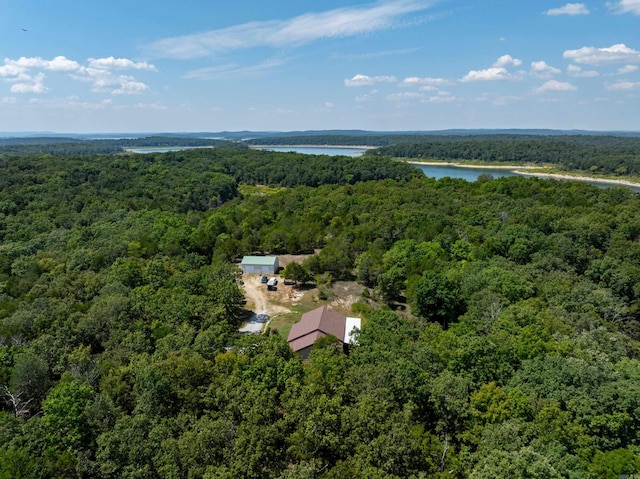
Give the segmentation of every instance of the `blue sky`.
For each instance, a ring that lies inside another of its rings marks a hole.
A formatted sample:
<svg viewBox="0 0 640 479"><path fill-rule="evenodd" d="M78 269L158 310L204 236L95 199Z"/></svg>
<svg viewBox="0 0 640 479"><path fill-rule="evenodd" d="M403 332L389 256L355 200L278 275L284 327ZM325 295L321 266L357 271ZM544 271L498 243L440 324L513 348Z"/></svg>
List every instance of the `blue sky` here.
<svg viewBox="0 0 640 479"><path fill-rule="evenodd" d="M570 3L559 1L454 0L322 1L243 0L241 4L195 0L176 2L104 0L0 0L0 131L107 132L133 132L342 129L395 130L435 130L453 128L542 128L640 131L640 0L619 0Z"/></svg>

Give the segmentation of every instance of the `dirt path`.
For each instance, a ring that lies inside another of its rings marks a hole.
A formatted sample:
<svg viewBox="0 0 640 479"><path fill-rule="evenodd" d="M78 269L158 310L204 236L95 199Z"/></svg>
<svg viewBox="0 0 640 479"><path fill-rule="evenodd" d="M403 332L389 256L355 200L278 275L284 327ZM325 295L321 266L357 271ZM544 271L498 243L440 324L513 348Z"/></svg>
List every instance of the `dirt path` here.
<svg viewBox="0 0 640 479"><path fill-rule="evenodd" d="M261 275L249 274L244 274L243 277L245 296L247 300L247 307L255 313L240 329L240 333L250 333L257 334L261 332L265 326L265 319L258 316L268 315L266 325L270 321L270 317L276 314L291 312L288 309L271 303L267 295L272 293L267 291L266 285L261 283ZM274 296L277 292L273 292Z"/></svg>
<svg viewBox="0 0 640 479"><path fill-rule="evenodd" d="M245 274L243 276L244 288L248 303L252 303L253 307L251 309L257 314L264 314L273 315L279 313L291 312L288 309L272 303L267 296L270 292L267 291L266 285L260 282L261 276L253 274ZM278 296L277 292L273 292L274 300L276 296ZM278 287L282 287L279 283Z"/></svg>

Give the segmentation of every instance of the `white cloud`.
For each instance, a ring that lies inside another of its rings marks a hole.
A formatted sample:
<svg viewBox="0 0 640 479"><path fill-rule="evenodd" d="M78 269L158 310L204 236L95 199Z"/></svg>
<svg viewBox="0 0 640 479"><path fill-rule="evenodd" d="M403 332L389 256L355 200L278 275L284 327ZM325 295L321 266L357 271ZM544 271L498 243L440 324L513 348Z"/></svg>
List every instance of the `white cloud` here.
<svg viewBox="0 0 640 479"><path fill-rule="evenodd" d="M605 87L607 90L616 91L622 91L635 89L640 88L640 82L620 81L610 84L606 84Z"/></svg>
<svg viewBox="0 0 640 479"><path fill-rule="evenodd" d="M286 63L286 59L277 58L264 61L254 65L239 66L235 64L226 64L194 70L189 72L182 76L183 79L189 79L208 80L218 78L225 76L237 76L258 75L278 67Z"/></svg>
<svg viewBox="0 0 640 479"><path fill-rule="evenodd" d="M40 94L45 93L49 90L44 86L44 82L45 74L40 73L27 82L22 82L16 83L12 85L10 90L12 93L31 94Z"/></svg>
<svg viewBox="0 0 640 479"><path fill-rule="evenodd" d="M375 76L371 77L366 75L357 74L350 79L344 79L344 85L348 87L353 87L368 86L373 85L377 83L396 83L397 81L396 77L392 76Z"/></svg>
<svg viewBox="0 0 640 479"><path fill-rule="evenodd" d="M6 96L1 99L0 98L0 103L9 104L14 104L18 102L17 98L13 97L8 97Z"/></svg>
<svg viewBox="0 0 640 479"><path fill-rule="evenodd" d="M457 98L450 93L445 91L441 91L436 95L427 97L422 102L429 103L448 103L457 101Z"/></svg>
<svg viewBox="0 0 640 479"><path fill-rule="evenodd" d="M82 66L79 62L69 59L64 56L57 56L50 60L39 57L21 57L16 60L8 58L4 60L4 65L0 66L0 76L7 78L14 83L11 87L11 91L15 93L30 93L41 94L50 90L44 85L44 75L41 71L49 71L59 73L67 73L74 80L93 82L93 91L115 94L127 94L140 93L148 89L147 85L129 76L114 76L111 69L127 69L156 71L154 66L146 62L134 62L128 59L111 57L99 59L90 58L86 66ZM33 70L41 70L34 77Z"/></svg>
<svg viewBox="0 0 640 479"><path fill-rule="evenodd" d="M601 65L613 63L640 63L640 52L628 47L624 44L616 44L609 47L601 48L589 47L585 47L575 50L568 50L563 53L563 57L572 60L577 63L593 65Z"/></svg>
<svg viewBox="0 0 640 479"><path fill-rule="evenodd" d="M133 108L144 110L165 110L169 109L167 107L156 102L154 103L146 103L140 102L132 106L135 107Z"/></svg>
<svg viewBox="0 0 640 479"><path fill-rule="evenodd" d="M580 66L570 64L567 68L567 73L574 77L594 77L599 75L598 71L590 70L585 71Z"/></svg>
<svg viewBox="0 0 640 479"><path fill-rule="evenodd" d="M533 93L540 93L569 91L573 91L577 89L576 87L571 84L567 82L562 82L555 80L549 80L541 86L535 89Z"/></svg>
<svg viewBox="0 0 640 479"><path fill-rule="evenodd" d="M549 65L544 61L533 61L531 64L531 74L539 78L549 78L562 72L558 69Z"/></svg>
<svg viewBox="0 0 640 479"><path fill-rule="evenodd" d="M625 65L617 70L617 73L622 74L632 73L633 72L638 70L640 68L636 65Z"/></svg>
<svg viewBox="0 0 640 479"><path fill-rule="evenodd" d="M633 13L640 16L640 0L621 0L616 2L608 2L607 6L616 13Z"/></svg>
<svg viewBox="0 0 640 479"><path fill-rule="evenodd" d="M480 70L472 70L459 81L463 82L480 81L505 80L511 77L506 68L500 67L493 67L488 69Z"/></svg>
<svg viewBox="0 0 640 479"><path fill-rule="evenodd" d="M119 76L105 75L104 77L95 79L93 82L93 86L92 90L95 92L106 92L113 95L134 94L138 94L147 90L148 86L142 82L136 81L133 77L121 75Z"/></svg>
<svg viewBox="0 0 640 479"><path fill-rule="evenodd" d="M23 67L21 67L11 63L7 63L8 59L5 59L5 65L0 66L0 76L4 77L17 76L21 74L27 70Z"/></svg>
<svg viewBox="0 0 640 479"><path fill-rule="evenodd" d="M423 94L415 92L403 92L401 93L397 93L389 95L386 98L391 101L401 101L421 99L425 97Z"/></svg>
<svg viewBox="0 0 640 479"><path fill-rule="evenodd" d="M423 87L428 87L432 88L436 86L446 85L451 83L450 81L442 78L420 77L408 77L401 81L399 86L404 87L416 87L414 86Z"/></svg>
<svg viewBox="0 0 640 479"><path fill-rule="evenodd" d="M340 8L318 13L308 13L287 20L257 21L202 33L166 38L150 44L146 48L149 52L160 57L187 59L209 56L209 54L258 47L267 47L278 48L299 46L324 38L332 38L352 36L391 28L399 24L400 18L406 14L426 10L432 2L423 0L395 0L379 2L371 5Z"/></svg>
<svg viewBox="0 0 640 479"><path fill-rule="evenodd" d="M385 50L376 52L372 52L359 54L332 54L331 58L354 61L352 60L363 60L383 57L386 56L393 56L404 55L414 53L420 50L420 48L414 47L415 48L410 48L391 50Z"/></svg>
<svg viewBox="0 0 640 479"><path fill-rule="evenodd" d="M111 56L109 57L96 59L94 58L89 58L88 63L90 68L107 69L131 69L136 70L157 71L155 66L145 61L141 62L135 62L129 59L123 58L115 58Z"/></svg>
<svg viewBox="0 0 640 479"><path fill-rule="evenodd" d="M507 54L505 54L497 59L495 63L491 66L501 68L499 67L516 66L520 66L523 62L519 59L511 57L511 55Z"/></svg>
<svg viewBox="0 0 640 479"><path fill-rule="evenodd" d="M590 13L585 4L581 3L568 3L561 7L548 10L544 13L551 16L564 15L569 15L573 16L578 15L586 15Z"/></svg>
<svg viewBox="0 0 640 479"><path fill-rule="evenodd" d="M373 99L372 95L366 94L365 95L357 96L355 99L356 102L368 102L372 100Z"/></svg>
<svg viewBox="0 0 640 479"><path fill-rule="evenodd" d="M492 100L492 104L496 105L497 106L503 106L507 105L516 101L519 101L523 98L516 96L499 96L501 97L497 97Z"/></svg>
<svg viewBox="0 0 640 479"><path fill-rule="evenodd" d="M324 103L324 107L327 108L333 108L335 106L333 102L327 101L325 102Z"/></svg>
<svg viewBox="0 0 640 479"><path fill-rule="evenodd" d="M72 72L82 68L78 62L70 60L63 56L58 56L50 60L45 60L40 57L21 57L16 60L5 58L3 66L0 66L0 76L19 76L26 73L31 69L37 69L58 72Z"/></svg>

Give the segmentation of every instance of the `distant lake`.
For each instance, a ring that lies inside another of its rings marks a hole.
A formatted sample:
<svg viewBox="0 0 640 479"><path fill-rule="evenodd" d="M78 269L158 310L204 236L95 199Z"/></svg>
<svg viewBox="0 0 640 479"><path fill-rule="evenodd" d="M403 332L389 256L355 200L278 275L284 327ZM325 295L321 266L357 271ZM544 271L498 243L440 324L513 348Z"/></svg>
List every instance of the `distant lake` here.
<svg viewBox="0 0 640 479"><path fill-rule="evenodd" d="M447 165L438 166L432 165L422 165L414 164L414 166L423 171L425 175L436 179L440 179L446 177L463 179L472 182L477 180L478 176L485 174L489 174L494 178L516 176L520 176L507 169L491 168L474 168L458 167Z"/></svg>
<svg viewBox="0 0 640 479"><path fill-rule="evenodd" d="M476 181L479 175L488 174L495 178L517 176L532 177L531 175L515 173L507 169L499 169L488 167L459 167L448 165L424 165L414 164L415 167L423 171L425 175L436 179L440 179L446 177L463 179L467 181ZM599 188L609 188L617 186L621 186L629 188L636 193L640 193L640 187L616 184L603 182L574 179L564 179L560 181L579 181L586 182Z"/></svg>
<svg viewBox="0 0 640 479"><path fill-rule="evenodd" d="M213 146L196 147L194 146L189 146L185 147L151 147L129 148L125 148L125 151L132 153L140 153L144 154L149 153L164 153L191 149L202 148L213 148Z"/></svg>
<svg viewBox="0 0 640 479"><path fill-rule="evenodd" d="M255 148L257 149L280 152L292 152L304 154L339 156L360 156L368 150L364 148L338 147L306 146L261 146Z"/></svg>

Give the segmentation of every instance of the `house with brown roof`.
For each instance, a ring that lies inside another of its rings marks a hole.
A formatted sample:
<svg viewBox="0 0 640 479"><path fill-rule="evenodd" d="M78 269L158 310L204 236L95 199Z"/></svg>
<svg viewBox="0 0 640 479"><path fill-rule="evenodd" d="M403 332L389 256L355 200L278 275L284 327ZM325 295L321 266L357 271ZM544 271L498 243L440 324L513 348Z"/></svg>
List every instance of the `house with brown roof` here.
<svg viewBox="0 0 640 479"><path fill-rule="evenodd" d="M301 320L292 326L287 340L291 348L305 359L307 359L313 345L316 340L329 335L335 336L343 347L352 342L352 333L354 328L360 329L360 318L348 318L342 314L332 309L331 307L325 305L302 315Z"/></svg>

